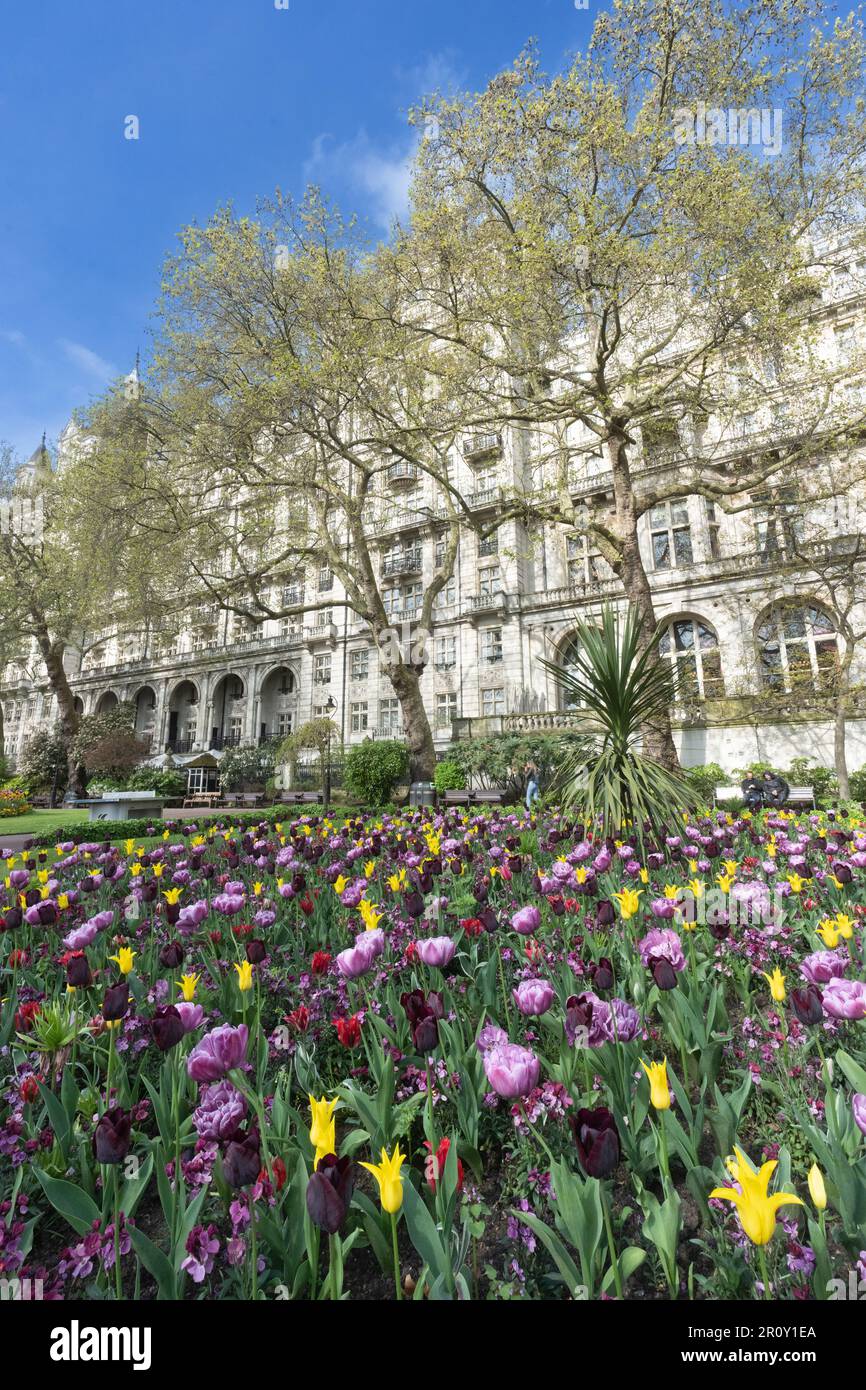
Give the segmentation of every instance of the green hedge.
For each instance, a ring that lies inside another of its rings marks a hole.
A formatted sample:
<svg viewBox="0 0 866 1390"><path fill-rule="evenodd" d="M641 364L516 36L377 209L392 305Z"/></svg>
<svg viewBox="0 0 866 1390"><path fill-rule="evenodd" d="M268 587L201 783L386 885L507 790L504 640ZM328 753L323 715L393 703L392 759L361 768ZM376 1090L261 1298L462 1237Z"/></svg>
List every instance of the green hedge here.
<svg viewBox="0 0 866 1390"><path fill-rule="evenodd" d="M173 834L180 834L185 824L196 824L199 833L203 833L211 826L232 826L241 830L265 822L270 823L295 818L306 811L316 811L316 806L272 806L241 814L231 814L227 807L225 816L198 820L192 813L187 820L135 819L113 822L86 821L58 827L33 836L35 846L51 846L65 842L73 843L115 841L131 838L137 839L160 835L167 830Z"/></svg>

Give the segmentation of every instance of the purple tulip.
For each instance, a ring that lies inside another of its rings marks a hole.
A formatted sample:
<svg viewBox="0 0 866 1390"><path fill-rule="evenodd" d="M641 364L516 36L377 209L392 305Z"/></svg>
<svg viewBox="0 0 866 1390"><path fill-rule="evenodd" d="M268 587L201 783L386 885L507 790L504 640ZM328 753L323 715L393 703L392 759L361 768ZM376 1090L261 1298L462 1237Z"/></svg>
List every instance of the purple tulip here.
<svg viewBox="0 0 866 1390"><path fill-rule="evenodd" d="M866 1018L866 983L859 981L851 981L835 978L828 983L823 993L823 1005L826 1013L837 1020L857 1021Z"/></svg>
<svg viewBox="0 0 866 1390"><path fill-rule="evenodd" d="M232 1070L240 1067L245 1059L248 1037L248 1028L242 1024L236 1028L226 1024L216 1028L202 1038L189 1055L187 1062L187 1072L197 1083L219 1081Z"/></svg>
<svg viewBox="0 0 866 1390"><path fill-rule="evenodd" d="M505 1099L513 1099L528 1095L537 1084L540 1070L539 1060L531 1051L512 1043L497 1043L483 1054L483 1063L488 1082L497 1095Z"/></svg>
<svg viewBox="0 0 866 1390"><path fill-rule="evenodd" d="M539 1016L548 1011L555 997L555 991L548 981L541 979L529 979L521 982L512 992L519 1011L523 1016Z"/></svg>
<svg viewBox="0 0 866 1390"><path fill-rule="evenodd" d="M538 929L541 920L539 909L532 905L528 905L520 909L512 916L511 923L513 929L522 935L530 935Z"/></svg>
<svg viewBox="0 0 866 1390"><path fill-rule="evenodd" d="M476 1041L476 1046L483 1056L492 1048L508 1042L508 1034L498 1026L489 1022L480 1032Z"/></svg>
<svg viewBox="0 0 866 1390"><path fill-rule="evenodd" d="M685 967L685 960L679 935L671 929L663 928L653 928L637 943L642 963L646 968L660 959L668 962L674 971L682 971Z"/></svg>
<svg viewBox="0 0 866 1390"><path fill-rule="evenodd" d="M442 936L417 940L415 947L417 956L425 965L442 969L449 964L455 953L456 949L455 943L448 937Z"/></svg>
<svg viewBox="0 0 866 1390"><path fill-rule="evenodd" d="M193 1113L193 1122L199 1137L203 1141L220 1142L230 1139L235 1135L245 1118L247 1111L247 1103L243 1095L227 1080L207 1086L201 1093L198 1107Z"/></svg>
<svg viewBox="0 0 866 1390"><path fill-rule="evenodd" d="M202 1006L193 1002L179 1001L175 1007L183 1022L185 1035L201 1026L204 1020L204 1010Z"/></svg>
<svg viewBox="0 0 866 1390"><path fill-rule="evenodd" d="M852 1108L855 1121L858 1127L865 1136L866 1134L866 1094L860 1093L856 1093L852 1098Z"/></svg>
<svg viewBox="0 0 866 1390"><path fill-rule="evenodd" d="M802 960L799 967L801 975L812 985L820 985L827 984L831 979L843 977L849 965L848 954L844 951L817 951Z"/></svg>

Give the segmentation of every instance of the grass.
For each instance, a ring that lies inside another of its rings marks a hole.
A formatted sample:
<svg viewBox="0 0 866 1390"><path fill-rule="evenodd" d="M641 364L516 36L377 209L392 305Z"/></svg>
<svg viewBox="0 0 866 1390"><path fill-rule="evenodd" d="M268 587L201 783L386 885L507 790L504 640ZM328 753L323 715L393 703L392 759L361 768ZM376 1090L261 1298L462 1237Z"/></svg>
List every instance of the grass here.
<svg viewBox="0 0 866 1390"><path fill-rule="evenodd" d="M0 818L0 842L4 834L12 835L37 833L58 826L84 822L88 819L88 811L69 807L65 809L45 810L34 810L20 816Z"/></svg>

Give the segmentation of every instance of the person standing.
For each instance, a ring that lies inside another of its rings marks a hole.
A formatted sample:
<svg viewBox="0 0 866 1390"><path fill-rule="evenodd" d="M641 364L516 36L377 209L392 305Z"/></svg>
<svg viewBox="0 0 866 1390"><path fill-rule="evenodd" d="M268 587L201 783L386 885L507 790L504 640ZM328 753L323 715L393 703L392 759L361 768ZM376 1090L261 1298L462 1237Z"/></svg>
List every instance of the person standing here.
<svg viewBox="0 0 866 1390"><path fill-rule="evenodd" d="M526 762L524 769L524 773L526 777L526 805L527 811L531 813L533 801L540 800L540 793L538 779L538 770L535 762Z"/></svg>

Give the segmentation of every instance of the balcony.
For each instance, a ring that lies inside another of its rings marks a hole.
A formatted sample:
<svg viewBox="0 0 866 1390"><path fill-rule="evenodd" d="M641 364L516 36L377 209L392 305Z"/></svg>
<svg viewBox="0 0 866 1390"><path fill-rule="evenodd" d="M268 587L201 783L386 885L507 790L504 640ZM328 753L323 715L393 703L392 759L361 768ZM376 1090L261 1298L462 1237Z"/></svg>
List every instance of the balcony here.
<svg viewBox="0 0 866 1390"><path fill-rule="evenodd" d="M467 436L464 440L463 450L464 458L471 463L479 462L502 452L502 436L497 433L482 433L477 435Z"/></svg>
<svg viewBox="0 0 866 1390"><path fill-rule="evenodd" d="M382 577L387 577L422 572L422 552L419 548L404 551L400 554L393 554L384 556L382 562Z"/></svg>
<svg viewBox="0 0 866 1390"><path fill-rule="evenodd" d="M167 740L166 748L172 753L178 755L185 755L191 753L195 742L194 738L176 738Z"/></svg>
<svg viewBox="0 0 866 1390"><path fill-rule="evenodd" d="M332 646L336 644L337 631L335 624L333 622L320 624L307 628L304 633L304 640L308 646L326 643Z"/></svg>
<svg viewBox="0 0 866 1390"><path fill-rule="evenodd" d="M411 484L417 482L420 477L420 470L416 465L401 461L390 465L386 471L386 480L391 485L399 486Z"/></svg>
<svg viewBox="0 0 866 1390"><path fill-rule="evenodd" d="M497 590L492 592L471 596L466 601L466 611L470 617L488 615L492 613L503 614L507 612L509 607L509 597L503 590Z"/></svg>
<svg viewBox="0 0 866 1390"><path fill-rule="evenodd" d="M240 746L242 742L242 734L219 734L211 737L208 744L209 750L218 751Z"/></svg>
<svg viewBox="0 0 866 1390"><path fill-rule="evenodd" d="M472 510L481 510L495 506L502 501L502 488L496 484L468 494L466 500L468 507Z"/></svg>

